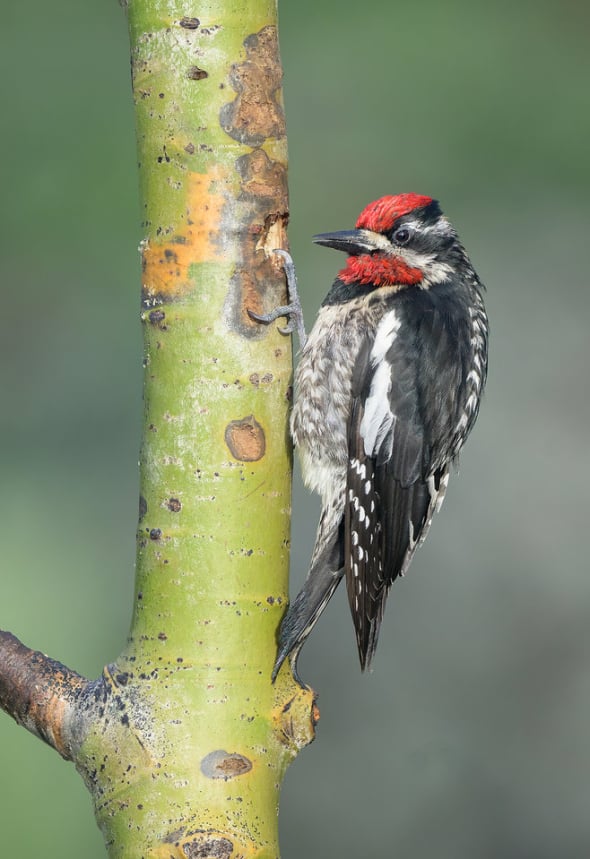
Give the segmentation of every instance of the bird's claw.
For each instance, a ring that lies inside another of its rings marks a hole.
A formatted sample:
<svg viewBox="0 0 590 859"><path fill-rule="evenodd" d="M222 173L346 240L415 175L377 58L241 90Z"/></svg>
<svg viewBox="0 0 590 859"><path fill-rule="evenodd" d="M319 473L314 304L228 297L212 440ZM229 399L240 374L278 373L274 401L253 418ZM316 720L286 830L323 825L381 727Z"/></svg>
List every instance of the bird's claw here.
<svg viewBox="0 0 590 859"><path fill-rule="evenodd" d="M278 329L281 334L286 336L289 335L293 333L295 329L294 327L294 323L290 321L287 325L283 327L279 327Z"/></svg>
<svg viewBox="0 0 590 859"><path fill-rule="evenodd" d="M301 347L304 346L307 338L305 330L302 308L298 292L294 264L290 254L282 249L275 249L274 253L283 257L283 267L286 276L288 296L291 303L276 308L268 314L260 315L248 309L248 313L252 319L263 324L268 324L280 317L288 317L287 325L279 329L281 334L288 335L297 331Z"/></svg>
<svg viewBox="0 0 590 859"><path fill-rule="evenodd" d="M256 321L264 324L268 324L280 317L291 316L291 305L286 305L284 306L279 306L269 313L264 315L258 314L253 311L248 309L249 316Z"/></svg>

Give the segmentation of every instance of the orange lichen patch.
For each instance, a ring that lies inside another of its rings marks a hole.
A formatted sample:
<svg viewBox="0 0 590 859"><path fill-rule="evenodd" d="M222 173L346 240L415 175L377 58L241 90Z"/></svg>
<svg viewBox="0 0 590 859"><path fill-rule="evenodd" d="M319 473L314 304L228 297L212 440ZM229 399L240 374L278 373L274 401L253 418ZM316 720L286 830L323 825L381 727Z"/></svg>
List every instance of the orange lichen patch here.
<svg viewBox="0 0 590 859"><path fill-rule="evenodd" d="M239 420L231 421L227 426L225 432L225 441L233 457L237 460L247 462L260 460L265 455L265 434L262 426L251 415Z"/></svg>
<svg viewBox="0 0 590 859"><path fill-rule="evenodd" d="M191 278L189 269L191 265L218 259L221 253L215 241L219 231L224 197L214 189L219 178L219 169L206 174L192 173L187 176L186 217L185 226L163 242L148 240L142 243L142 287L144 294L149 297L157 296L169 300L185 294L195 286Z"/></svg>
<svg viewBox="0 0 590 859"><path fill-rule="evenodd" d="M156 859L185 859L186 853L185 855L180 844L165 843L165 844L153 847L150 856L152 856Z"/></svg>

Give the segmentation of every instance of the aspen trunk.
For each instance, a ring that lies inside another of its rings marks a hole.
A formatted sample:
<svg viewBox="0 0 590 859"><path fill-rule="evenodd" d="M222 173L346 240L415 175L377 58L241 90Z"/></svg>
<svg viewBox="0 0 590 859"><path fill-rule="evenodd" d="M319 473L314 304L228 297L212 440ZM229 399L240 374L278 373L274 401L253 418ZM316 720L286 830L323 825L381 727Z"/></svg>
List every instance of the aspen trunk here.
<svg viewBox="0 0 590 859"><path fill-rule="evenodd" d="M253 323L247 310L262 312L284 301L284 277L274 248L285 247L288 212L286 143L275 1L265 0L198 2L189 7L177 0L129 0L128 9L143 221L141 318L144 330L144 426L140 463L141 494L134 611L127 647L93 682L21 644L8 633L0 634L0 705L18 721L75 763L91 793L110 857L278 857L277 820L280 783L289 761L313 736L315 713L312 691L298 687L286 666L273 687L269 679L276 650L276 630L287 602L291 475L287 425L291 377L291 342L273 327Z"/></svg>

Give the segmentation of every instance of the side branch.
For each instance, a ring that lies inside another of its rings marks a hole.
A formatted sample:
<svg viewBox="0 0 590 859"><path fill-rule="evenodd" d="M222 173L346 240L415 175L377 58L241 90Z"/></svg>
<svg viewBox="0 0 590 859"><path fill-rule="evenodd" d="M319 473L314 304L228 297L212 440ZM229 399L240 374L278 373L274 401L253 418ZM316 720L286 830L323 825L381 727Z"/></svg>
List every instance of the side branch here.
<svg viewBox="0 0 590 859"><path fill-rule="evenodd" d="M76 739L79 734L78 702L89 685L88 680L60 663L37 651L29 649L10 633L0 630L0 707L18 723L50 745L66 760L72 760L77 744Z"/></svg>

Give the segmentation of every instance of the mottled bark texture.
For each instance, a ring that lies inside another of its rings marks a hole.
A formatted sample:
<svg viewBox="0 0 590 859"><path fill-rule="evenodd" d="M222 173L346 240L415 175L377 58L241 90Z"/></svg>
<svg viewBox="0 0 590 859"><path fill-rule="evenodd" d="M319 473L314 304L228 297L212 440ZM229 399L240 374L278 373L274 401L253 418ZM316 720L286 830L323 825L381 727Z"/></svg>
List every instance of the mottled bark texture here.
<svg viewBox="0 0 590 859"><path fill-rule="evenodd" d="M285 247L288 212L286 142L275 0L253 0L182 3L177 0L129 0L127 11L131 41L133 93L136 111L143 237L141 245L145 423L140 462L141 493L134 612L128 643L118 659L93 682L27 648L8 633L0 634L0 705L15 719L75 763L91 793L110 857L185 859L192 857L278 857L277 818L280 782L290 759L313 738L316 713L312 691L298 687L286 666L274 686L270 683L278 625L287 601L291 463L287 426L291 372L291 343L273 326L259 326L247 311L264 312L285 300L284 277L274 248Z"/></svg>

